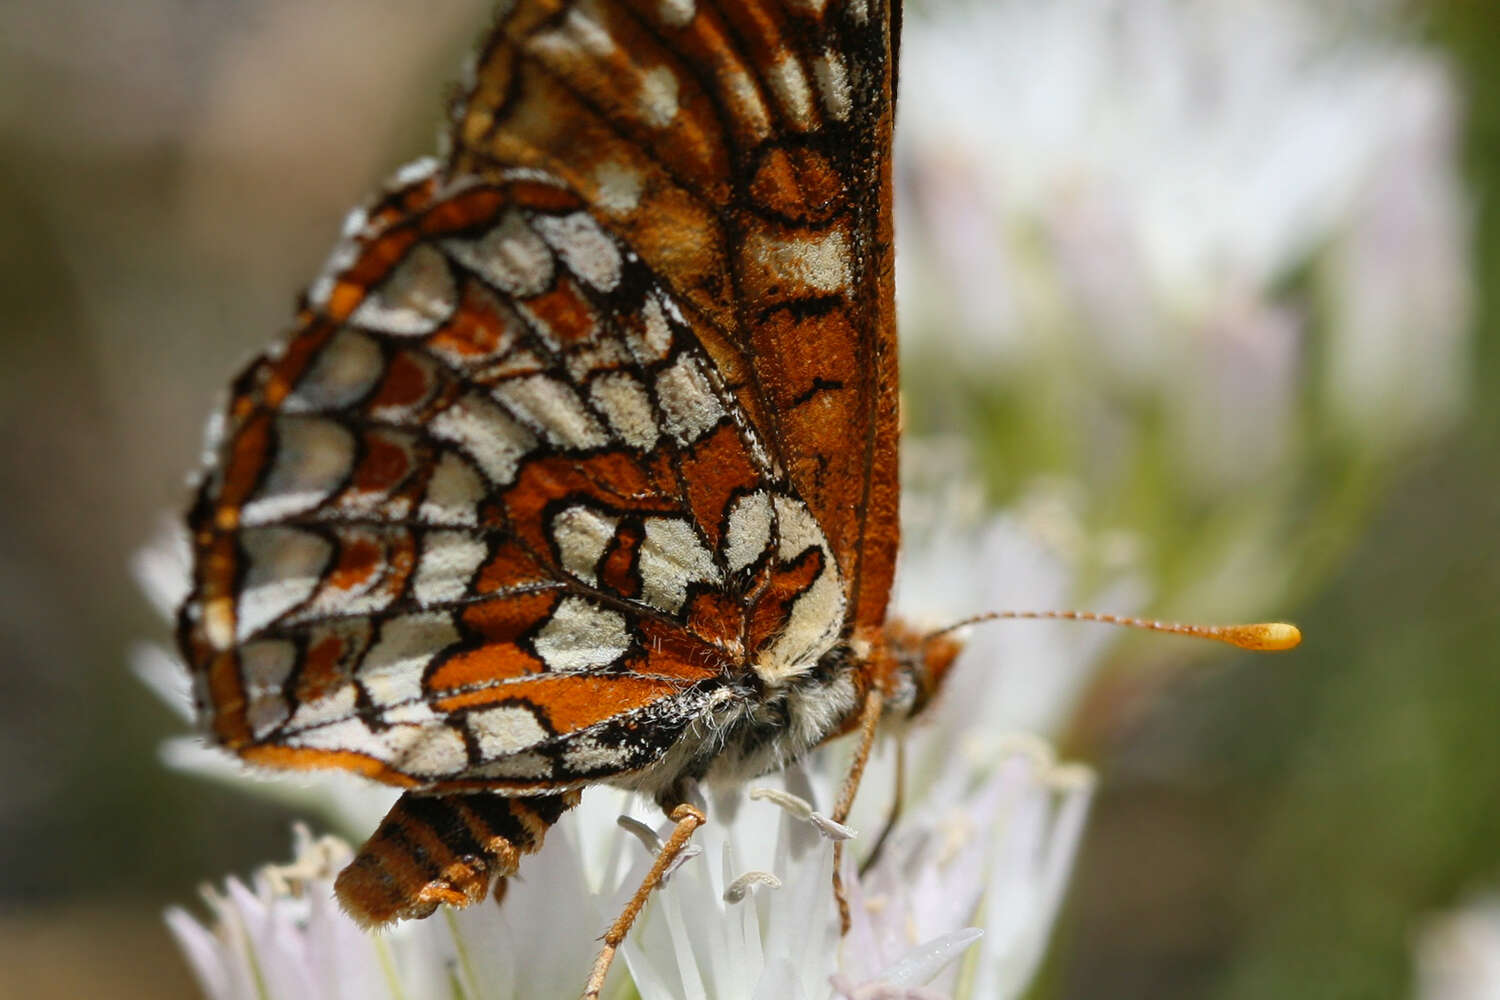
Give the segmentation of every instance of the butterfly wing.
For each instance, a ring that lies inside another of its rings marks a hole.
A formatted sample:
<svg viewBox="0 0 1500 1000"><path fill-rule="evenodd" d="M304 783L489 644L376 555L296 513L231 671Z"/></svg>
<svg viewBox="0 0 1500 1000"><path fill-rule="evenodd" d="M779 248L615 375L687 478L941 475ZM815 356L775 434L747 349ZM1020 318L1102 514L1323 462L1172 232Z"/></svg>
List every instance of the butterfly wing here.
<svg viewBox="0 0 1500 1000"><path fill-rule="evenodd" d="M843 591L831 553L806 508L790 491L666 289L635 254L597 226L576 194L533 173L449 183L432 167L359 216L284 348L257 360L235 383L222 444L189 518L196 558L194 589L181 614L180 639L216 738L253 762L282 767L340 767L420 790L555 790L646 768L696 719L740 692L737 667L749 659L809 666L836 637Z"/></svg>
<svg viewBox="0 0 1500 1000"><path fill-rule="evenodd" d="M497 164L534 166L564 180L666 281L700 332L702 345L825 532L842 574L852 630L879 630L885 614L898 543L898 398L893 293L890 153L899 7L880 0L552 0L512 4L501 16L454 115L452 165L456 171L481 173Z"/></svg>
<svg viewBox="0 0 1500 1000"><path fill-rule="evenodd" d="M691 724L759 685L810 669L843 635L882 623L895 544L895 355L890 321L888 21L878 5L598 3L519 2L501 16L456 116L450 161L407 170L387 196L355 216L284 347L258 360L235 382L220 444L189 519L195 557L193 588L178 633L211 732L248 760L280 767L339 767L428 793L484 789L531 795L648 770Z"/></svg>

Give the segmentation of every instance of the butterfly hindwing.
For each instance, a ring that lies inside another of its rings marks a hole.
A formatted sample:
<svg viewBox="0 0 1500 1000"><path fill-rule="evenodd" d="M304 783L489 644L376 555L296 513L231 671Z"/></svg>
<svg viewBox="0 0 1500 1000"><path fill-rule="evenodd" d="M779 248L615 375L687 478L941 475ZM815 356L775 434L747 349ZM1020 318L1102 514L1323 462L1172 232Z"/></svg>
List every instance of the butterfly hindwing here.
<svg viewBox="0 0 1500 1000"><path fill-rule="evenodd" d="M736 676L749 658L782 670L806 669L832 643L845 616L838 567L816 521L779 472L669 291L637 255L594 222L574 193L532 171L456 183L418 171L355 221L284 349L256 361L237 382L215 466L189 519L198 555L194 591L182 619L182 644L203 685L215 735L250 761L281 767L344 766L399 785L432 790L480 788L518 792L564 788L649 768L688 725L744 691Z"/></svg>

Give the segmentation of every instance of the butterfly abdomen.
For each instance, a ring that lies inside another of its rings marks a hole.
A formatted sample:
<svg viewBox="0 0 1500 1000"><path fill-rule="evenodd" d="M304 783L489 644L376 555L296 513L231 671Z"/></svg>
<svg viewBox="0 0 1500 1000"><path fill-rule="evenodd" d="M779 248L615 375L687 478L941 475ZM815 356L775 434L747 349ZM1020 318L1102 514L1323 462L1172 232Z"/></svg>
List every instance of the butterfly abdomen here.
<svg viewBox="0 0 1500 1000"><path fill-rule="evenodd" d="M442 902L462 907L483 899L492 880L515 873L521 856L541 848L547 828L578 801L578 792L542 796L512 797L483 792L435 796L404 793L347 867L339 874L334 887L344 909L364 926L379 926L396 920L426 917Z"/></svg>

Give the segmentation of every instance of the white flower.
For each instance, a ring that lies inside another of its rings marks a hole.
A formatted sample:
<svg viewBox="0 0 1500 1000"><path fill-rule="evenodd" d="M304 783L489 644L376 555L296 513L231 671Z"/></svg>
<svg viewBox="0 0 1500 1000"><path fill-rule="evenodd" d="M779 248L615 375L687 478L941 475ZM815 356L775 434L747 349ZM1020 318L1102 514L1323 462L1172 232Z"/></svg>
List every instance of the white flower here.
<svg viewBox="0 0 1500 1000"><path fill-rule="evenodd" d="M952 441L908 440L904 455L903 546L894 602L898 615L922 628L940 628L971 616L993 611L1060 609L1087 603L1119 613L1134 614L1153 595L1139 567L1135 541L1123 535L1089 538L1079 513L1080 500L1061 482L1038 480L1008 509L997 513L985 508L983 493L968 471L977 463L964 445ZM961 665L946 681L940 708L948 725L976 734L989 733L1002 744L1016 731L1054 735L1069 721L1074 703L1120 630L1073 622L1035 621L987 624L967 631ZM1077 567L1093 564L1104 583L1085 596L1077 592Z"/></svg>
<svg viewBox="0 0 1500 1000"><path fill-rule="evenodd" d="M627 980L644 1000L829 997L832 990L853 998L888 996L879 989L924 987L939 978L938 996L1011 997L1020 995L1042 955L1079 839L1093 781L1083 770L1056 767L1048 754L1019 741L1012 752L978 767L974 761L956 761L949 780L900 820L880 859L861 879L852 880L853 928L842 944L830 891L832 850L811 824L767 802L720 799L697 837L702 853L684 862L657 895L627 940L611 984L620 993ZM571 995L579 989L598 944L596 937L648 867L650 856L612 821L617 809L643 817L650 810L611 789L595 789L549 833L547 845L510 881L501 907L487 902L373 935L361 931L333 902L332 878L351 855L344 842L300 832L294 863L264 868L247 885L231 877L222 891L204 890L211 918L206 925L174 907L167 920L211 1000L456 996L485 1000Z"/></svg>
<svg viewBox="0 0 1500 1000"><path fill-rule="evenodd" d="M1363 263L1344 262L1334 284L1339 308L1353 307L1371 290L1399 309L1402 327L1419 312L1424 326L1388 336L1389 315L1341 317L1335 330L1371 349L1415 352L1412 343L1373 343L1419 336L1435 359L1412 358L1423 366L1451 362L1464 317L1463 222L1454 159L1454 97L1443 66L1424 50L1339 34L1335 22L1303 4L1277 0L1217 0L1187 6L1165 0L1056 1L941 4L935 16L911 18L903 44L903 106L897 153L909 183L903 290L907 339L953 336L966 351L1047 351L1059 325L1123 377L1180 380L1170 358L1195 338L1223 337L1276 305L1276 286L1329 244ZM965 322L931 322L950 298Z"/></svg>
<svg viewBox="0 0 1500 1000"><path fill-rule="evenodd" d="M845 967L854 979L890 980L886 971L912 961L913 953L934 950L929 942L948 942L970 922L985 930L965 977L951 967L939 981L948 995L961 980L967 997L1008 997L1022 994L1042 957L1080 837L1094 778L1084 768L1055 766L1046 744L1018 737L1000 754L939 740L961 759L949 760L927 794L913 804L914 818L898 826L878 861L853 886L854 921L845 950ZM894 983L901 986L924 985L924 980ZM940 739L932 729L918 739Z"/></svg>
<svg viewBox="0 0 1500 1000"><path fill-rule="evenodd" d="M1500 995L1500 897L1489 893L1460 908L1430 920L1416 939L1416 974L1413 994L1416 1000L1492 1000Z"/></svg>
<svg viewBox="0 0 1500 1000"><path fill-rule="evenodd" d="M813 755L802 767L752 783L751 794L717 793L693 843L698 849L656 894L624 945L609 984L614 996L736 998L1019 997L1042 957L1084 826L1093 780L1083 768L1057 765L1042 741L1016 735L1015 722L1056 715L1083 677L1100 639L1081 626L1064 642L1047 623L980 629L975 636L1002 636L988 649L977 640L950 675L950 688L907 732L883 739L864 779L852 822L860 834L849 855L853 929L841 939L831 891L832 848L807 811L830 807L847 766L848 740ZM591 788L508 884L502 907L486 902L366 936L332 901L332 876L350 855L347 846L300 832L295 862L205 893L210 913L205 923L174 909L168 920L211 1000L319 997L461 997L481 1000L570 995L580 988L603 930L644 875L652 855L614 822L622 815L666 831L656 807L608 787ZM1013 520L976 524L973 517L916 521L902 574L905 614L948 624L971 606L945 611L940 592L920 584L941 581L982 601L1018 592L992 582L1034 572L1038 585L1063 593L1068 579L1044 544L1026 543ZM172 765L300 803L355 837L368 834L395 794L342 775L255 775L187 737L167 746ZM869 851L889 812L898 740L908 756L904 806L879 858L858 878L852 860ZM136 670L169 699L187 704L183 672L164 651L141 649ZM182 564L171 545L137 562L147 588L162 596L179 595ZM1050 683L1049 692L1006 716L999 693L1023 691L1027 679Z"/></svg>

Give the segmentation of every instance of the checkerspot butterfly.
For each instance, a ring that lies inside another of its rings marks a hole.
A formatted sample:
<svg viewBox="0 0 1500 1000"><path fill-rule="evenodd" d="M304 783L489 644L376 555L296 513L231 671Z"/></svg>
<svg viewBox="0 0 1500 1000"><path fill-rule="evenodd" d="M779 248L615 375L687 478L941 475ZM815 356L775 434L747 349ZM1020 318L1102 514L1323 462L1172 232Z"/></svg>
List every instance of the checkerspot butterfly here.
<svg viewBox="0 0 1500 1000"><path fill-rule="evenodd" d="M407 790L337 883L344 907L372 925L480 899L494 876L509 874L588 784L607 781L653 794L688 837L703 815L684 800L687 781L741 778L779 767L831 737L922 706L958 648L950 639L922 640L885 618L897 546L897 373L893 304L890 146L899 9L885 0L521 0L503 5L452 113L444 155L403 169L385 193L350 217L343 240L303 299L290 335L236 378L189 521L194 567L177 634L211 738L256 766L347 769Z"/></svg>

